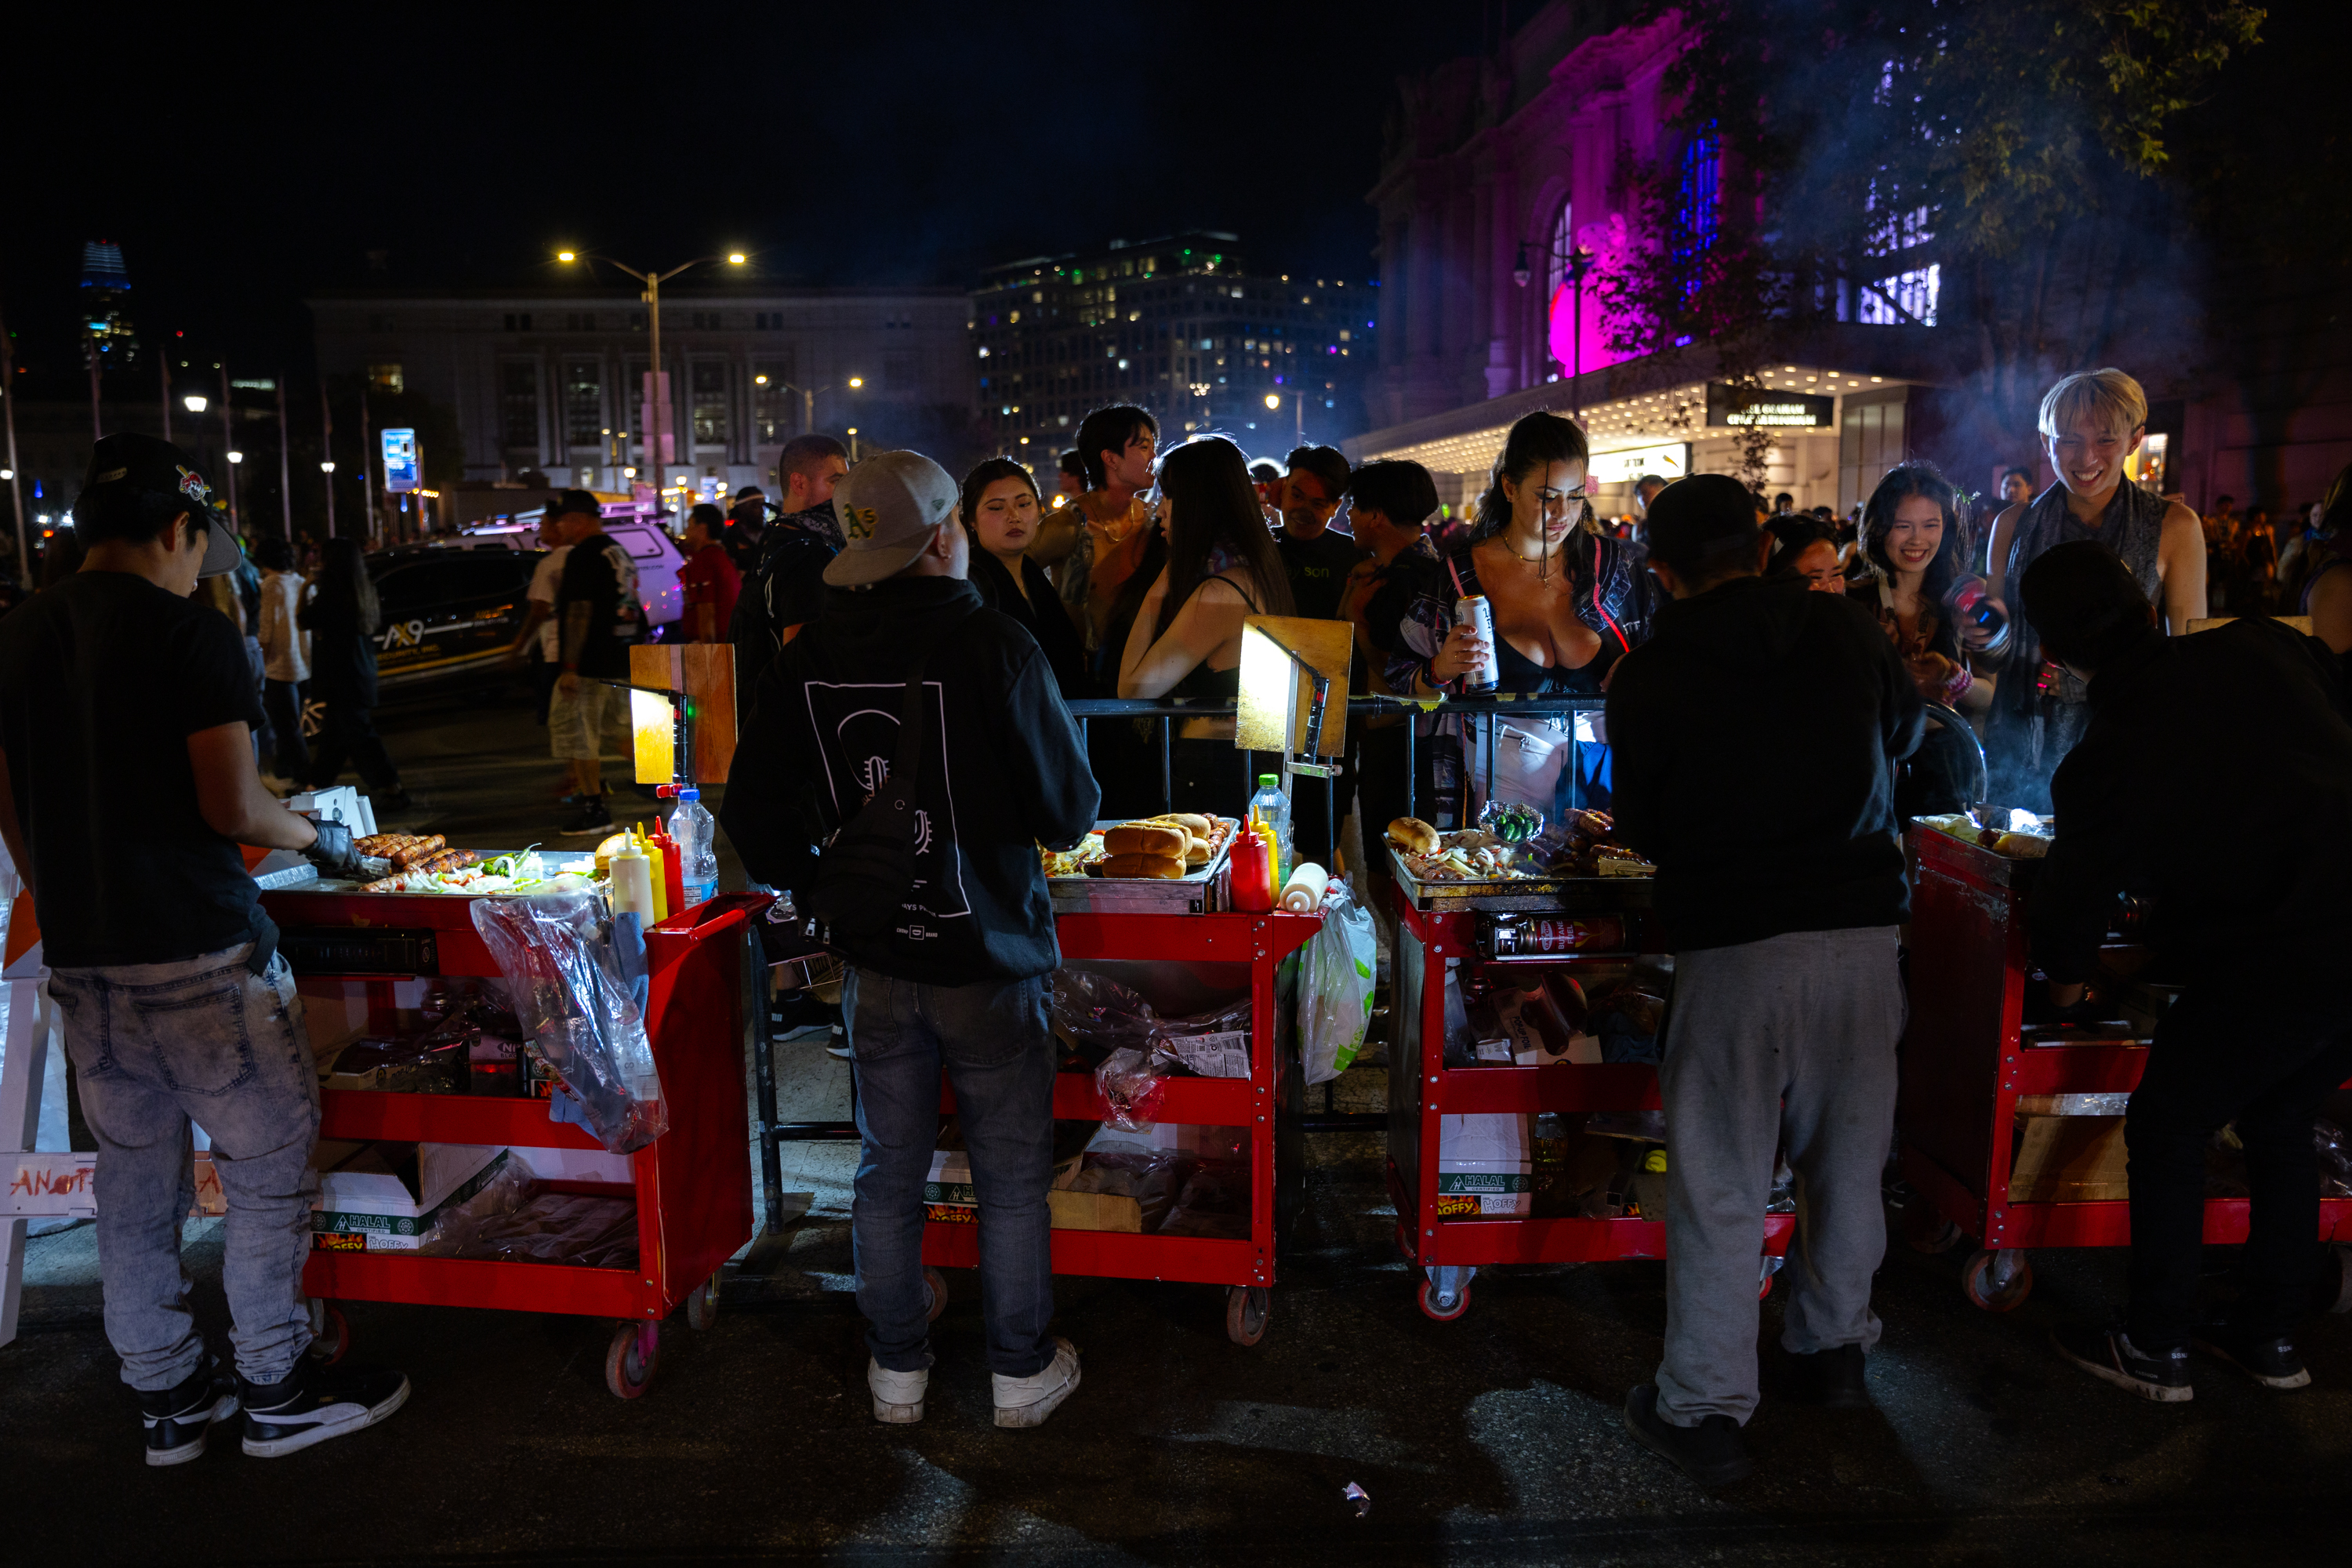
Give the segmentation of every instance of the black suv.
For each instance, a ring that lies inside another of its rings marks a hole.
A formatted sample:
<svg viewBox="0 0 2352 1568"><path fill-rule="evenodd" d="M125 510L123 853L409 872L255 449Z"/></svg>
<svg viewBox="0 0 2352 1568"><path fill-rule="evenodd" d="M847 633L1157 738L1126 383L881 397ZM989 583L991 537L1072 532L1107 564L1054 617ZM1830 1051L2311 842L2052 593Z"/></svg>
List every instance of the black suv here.
<svg viewBox="0 0 2352 1568"><path fill-rule="evenodd" d="M386 695L411 695L438 689L494 684L507 678L503 661L526 616L528 586L542 552L513 550L501 543L488 547L398 546L376 552L367 559L383 612L378 641L379 686Z"/></svg>

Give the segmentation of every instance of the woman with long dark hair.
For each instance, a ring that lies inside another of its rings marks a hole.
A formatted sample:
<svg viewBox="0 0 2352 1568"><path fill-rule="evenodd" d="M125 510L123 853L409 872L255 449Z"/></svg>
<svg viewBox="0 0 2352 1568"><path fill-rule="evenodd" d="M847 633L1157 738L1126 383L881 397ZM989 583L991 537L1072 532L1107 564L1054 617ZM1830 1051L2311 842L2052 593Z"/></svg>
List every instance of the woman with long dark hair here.
<svg viewBox="0 0 2352 1568"><path fill-rule="evenodd" d="M1953 584L1967 572L1968 519L1955 488L1932 463L1915 461L1894 468L1884 477L1864 505L1860 541L1872 574L1849 593L1876 616L1925 700L1973 718L1991 705L1992 680L1972 675L1948 599ZM1931 717L1926 741L1903 765L1896 790L1896 814L1902 817L1961 810L1972 803L1975 767L1970 742Z"/></svg>
<svg viewBox="0 0 2352 1568"><path fill-rule="evenodd" d="M1040 530L1040 495L1029 470L1009 458L992 458L976 466L961 482L960 512L972 546L968 577L986 605L1010 616L1027 629L1045 657L1065 701L1087 696L1083 643L1045 569L1025 554Z"/></svg>
<svg viewBox="0 0 2352 1568"><path fill-rule="evenodd" d="M320 727L311 760L310 781L314 788L329 788L338 780L347 758L357 769L379 813L404 809L411 803L370 715L378 697L375 637L381 622L380 603L358 541L338 538L326 541L313 596L300 618L312 636L312 694L321 706Z"/></svg>
<svg viewBox="0 0 2352 1568"><path fill-rule="evenodd" d="M1160 458L1159 474L1168 563L1146 593L1124 646L1118 689L1120 698L1178 698L1226 706L1237 700L1243 622L1250 615L1291 616L1295 608L1287 580L1240 448L1223 437L1205 436L1190 439ZM1249 795L1242 760L1235 755L1234 720L1227 718L1184 721L1171 747L1175 808L1239 816Z"/></svg>
<svg viewBox="0 0 2352 1568"><path fill-rule="evenodd" d="M1426 696L1459 691L1483 665L1489 650L1458 612L1462 599L1483 595L1493 616L1499 692L1530 696L1597 697L1614 661L1646 639L1660 597L1643 546L1603 533L1585 497L1590 455L1584 431L1562 416L1538 411L1516 422L1495 462L1468 540L1442 552L1438 570L1421 574L1408 598L1376 599L1370 614L1399 626L1387 676L1394 689ZM1495 795L1555 814L1573 787L1596 804L1605 792L1605 739L1593 715L1580 721L1578 737L1590 746L1586 779L1576 784L1564 772L1570 730L1566 720L1513 717L1497 732ZM1435 786L1440 799L1461 800L1464 781L1441 751ZM1460 732L1460 744L1483 751L1476 733Z"/></svg>

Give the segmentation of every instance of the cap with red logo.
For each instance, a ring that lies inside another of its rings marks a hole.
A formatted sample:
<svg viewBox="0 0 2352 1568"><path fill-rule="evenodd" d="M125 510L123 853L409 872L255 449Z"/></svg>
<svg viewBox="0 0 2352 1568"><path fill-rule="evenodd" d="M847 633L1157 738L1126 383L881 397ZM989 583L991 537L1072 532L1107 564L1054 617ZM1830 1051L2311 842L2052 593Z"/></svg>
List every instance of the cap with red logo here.
<svg viewBox="0 0 2352 1568"><path fill-rule="evenodd" d="M94 446L83 486L84 494L116 486L174 499L186 509L192 522L207 530L207 541L199 576L215 576L235 570L242 559L241 548L207 480L190 455L172 443L141 432L120 432L101 437Z"/></svg>

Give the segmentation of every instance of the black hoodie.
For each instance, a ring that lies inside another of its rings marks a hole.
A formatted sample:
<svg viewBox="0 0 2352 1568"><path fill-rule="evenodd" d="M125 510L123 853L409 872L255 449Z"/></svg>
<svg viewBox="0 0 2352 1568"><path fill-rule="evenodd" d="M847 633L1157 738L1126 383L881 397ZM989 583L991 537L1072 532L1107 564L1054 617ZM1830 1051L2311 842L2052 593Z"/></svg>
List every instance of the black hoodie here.
<svg viewBox="0 0 2352 1568"><path fill-rule="evenodd" d="M924 658L926 743L916 799L928 831L918 855L918 881L895 930L880 938L835 945L858 968L919 983L952 985L1024 979L1055 969L1060 958L1037 846L1069 847L1093 826L1100 798L1076 725L1059 697L1053 673L1031 636L1008 616L979 606L978 592L962 579L899 576L863 589L828 589L825 609L761 674L731 769L720 819L751 876L782 889L805 889L820 843L868 800L891 766L911 658L932 644ZM948 609L971 610L940 637L930 631Z"/></svg>
<svg viewBox="0 0 2352 1568"><path fill-rule="evenodd" d="M1658 864L1657 909L1676 950L1732 946L1790 932L1895 925L1908 913L1904 859L1893 807L1893 763L1917 747L1925 724L1917 689L1872 614L1843 595L1814 593L1801 581L1739 577L1659 608L1651 639L1618 662L1609 688L1607 716L1617 828L1625 841Z"/></svg>

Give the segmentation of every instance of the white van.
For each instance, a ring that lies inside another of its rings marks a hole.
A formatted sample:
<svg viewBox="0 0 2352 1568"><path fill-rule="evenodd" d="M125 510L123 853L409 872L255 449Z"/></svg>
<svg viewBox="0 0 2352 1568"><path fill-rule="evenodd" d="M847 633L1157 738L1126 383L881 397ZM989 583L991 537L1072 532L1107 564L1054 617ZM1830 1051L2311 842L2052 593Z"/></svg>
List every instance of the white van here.
<svg viewBox="0 0 2352 1568"><path fill-rule="evenodd" d="M636 566L639 593L650 624L667 641L671 634L664 630L682 620L683 598L679 577L684 554L648 508L633 501L604 502L604 531L625 548ZM536 541L544 508L539 508L464 530L466 539L522 536L515 547L527 548Z"/></svg>

